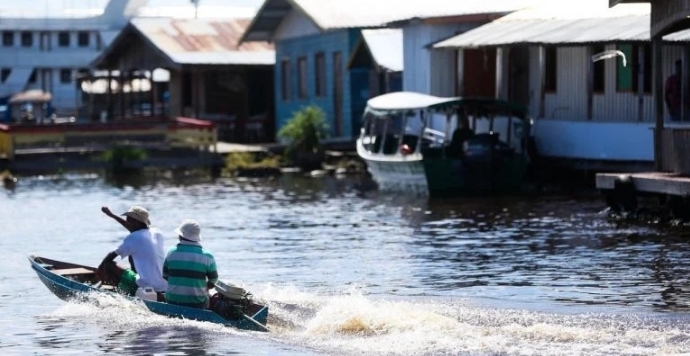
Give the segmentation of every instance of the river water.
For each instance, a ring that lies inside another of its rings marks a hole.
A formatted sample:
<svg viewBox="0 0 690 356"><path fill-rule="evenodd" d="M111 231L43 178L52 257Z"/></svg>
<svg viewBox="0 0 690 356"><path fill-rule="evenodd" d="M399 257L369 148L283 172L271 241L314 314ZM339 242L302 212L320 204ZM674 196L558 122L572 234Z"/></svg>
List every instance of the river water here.
<svg viewBox="0 0 690 356"><path fill-rule="evenodd" d="M595 195L432 201L410 199L364 190L370 185L362 178L304 178L292 175L269 181L160 176L131 182L111 182L97 175L70 175L58 177L22 177L14 190L0 190L0 244L6 265L1 270L0 314L1 354L73 355L77 354L264 355L667 355L690 353L690 286L688 280L690 248L683 229L639 225L623 226L606 221L603 202ZM67 303L52 295L31 270L27 257L33 254L95 266L125 235L123 228L99 212L102 205L123 213L132 203L148 207L154 224L166 233L168 247L176 242L172 231L183 218L195 218L202 224L203 245L215 253L222 279L242 285L270 307L269 333L245 332L194 321L169 319L149 313L141 304L98 294L81 303Z"/></svg>

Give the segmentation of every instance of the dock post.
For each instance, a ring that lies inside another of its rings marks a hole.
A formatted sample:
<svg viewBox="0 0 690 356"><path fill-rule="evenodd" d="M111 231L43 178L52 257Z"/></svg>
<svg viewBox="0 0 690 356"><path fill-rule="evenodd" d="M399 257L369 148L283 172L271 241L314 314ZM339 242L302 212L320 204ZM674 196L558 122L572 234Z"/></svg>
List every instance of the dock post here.
<svg viewBox="0 0 690 356"><path fill-rule="evenodd" d="M654 89L653 93L654 97L655 117L654 142L654 151L655 169L660 172L663 168L662 160L663 158L663 146L662 142L664 126L664 91L662 67L662 37L658 35L652 38Z"/></svg>

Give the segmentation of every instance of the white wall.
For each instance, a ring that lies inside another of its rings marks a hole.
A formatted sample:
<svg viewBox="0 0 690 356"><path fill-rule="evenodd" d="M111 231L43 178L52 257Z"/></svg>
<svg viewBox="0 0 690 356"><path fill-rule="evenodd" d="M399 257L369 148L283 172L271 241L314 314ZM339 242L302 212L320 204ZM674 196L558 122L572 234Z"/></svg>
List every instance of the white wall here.
<svg viewBox="0 0 690 356"><path fill-rule="evenodd" d="M455 53L451 51L428 50L427 46L456 34L462 33L478 25L472 24L441 24L437 25L425 24L411 24L403 27L403 51L404 55L403 90L423 93L440 96L455 96Z"/></svg>
<svg viewBox="0 0 690 356"><path fill-rule="evenodd" d="M557 92L545 94L545 110L543 118L539 117L539 99L541 80L541 76L539 64L539 47L531 47L530 52L530 91L534 93L530 107L532 115L536 118L550 120L587 121L587 83L588 49L584 47L566 47L557 49ZM607 122L638 122L638 96L636 92L617 92L616 87L616 74L618 58L605 60L605 93L593 93L593 100L592 121ZM662 55L664 59L663 68L663 74L664 79L673 73L675 60L682 57L682 46L664 46ZM651 93L643 95L643 122L654 122L653 97ZM606 46L606 50L614 50L616 45ZM630 66L633 59L628 57L627 61Z"/></svg>
<svg viewBox="0 0 690 356"><path fill-rule="evenodd" d="M310 19L305 16L300 12L293 9L283 20L273 35L273 41L300 37L317 34L321 32Z"/></svg>
<svg viewBox="0 0 690 356"><path fill-rule="evenodd" d="M617 92L616 87L616 62L620 58L605 60L605 93L593 95L592 121L587 119L587 70L589 55L587 47L567 47L557 49L557 92L545 94L544 117L539 117L541 78L539 63L539 47L531 47L530 52L530 90L532 99L529 106L532 115L535 119L533 131L540 154L551 157L599 160L628 161L653 161L653 133L651 129L654 123L653 96L646 93L643 98L643 116L640 122L638 112L638 97L636 92ZM682 57L682 47L666 45L663 49L663 79L673 73L675 60ZM609 45L606 49L615 49L616 45ZM628 58L628 66L633 60Z"/></svg>
<svg viewBox="0 0 690 356"><path fill-rule="evenodd" d="M578 159L624 161L644 161L653 162L654 158L653 149L653 134L652 130L653 124L649 123L626 123L546 120L536 120L532 132L535 137L539 154L545 156Z"/></svg>
<svg viewBox="0 0 690 356"><path fill-rule="evenodd" d="M0 42L0 68L6 68L11 69L10 76L5 83L0 84L0 96L8 95L25 90L34 89L45 89L53 94L53 104L60 112L70 112L74 110L77 98L74 82L64 83L60 82L60 69L68 69L73 72L81 68L87 68L100 52L97 48L99 31L84 31L89 33L89 46L80 47L78 43L78 31L68 31L70 38L69 46L61 47L58 44L59 31L52 31L48 32L50 48L45 44L42 50L41 45L39 31L33 31L33 42L31 47L22 47L20 31L12 31L14 35L14 45L5 47ZM29 73L36 69L36 83L28 83L28 74L23 76L19 73Z"/></svg>

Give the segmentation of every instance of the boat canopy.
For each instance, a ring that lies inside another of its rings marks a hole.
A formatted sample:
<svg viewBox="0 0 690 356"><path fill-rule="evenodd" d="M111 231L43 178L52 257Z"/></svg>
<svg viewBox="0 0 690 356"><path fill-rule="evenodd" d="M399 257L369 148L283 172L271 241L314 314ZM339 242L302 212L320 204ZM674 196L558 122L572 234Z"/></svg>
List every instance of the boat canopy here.
<svg viewBox="0 0 690 356"><path fill-rule="evenodd" d="M468 114L483 117L499 114L514 116L527 121L529 118L527 107L518 103L493 98L481 97L440 97L414 92L394 92L381 95L368 100L366 112L376 116L384 116L397 113L407 112L413 110L429 110L433 112L441 112L449 109L454 110L464 109Z"/></svg>
<svg viewBox="0 0 690 356"><path fill-rule="evenodd" d="M425 109L434 106L444 105L443 104L456 102L459 99L455 97L440 97L414 92L394 92L381 95L370 99L367 103L367 108L376 111L401 111Z"/></svg>

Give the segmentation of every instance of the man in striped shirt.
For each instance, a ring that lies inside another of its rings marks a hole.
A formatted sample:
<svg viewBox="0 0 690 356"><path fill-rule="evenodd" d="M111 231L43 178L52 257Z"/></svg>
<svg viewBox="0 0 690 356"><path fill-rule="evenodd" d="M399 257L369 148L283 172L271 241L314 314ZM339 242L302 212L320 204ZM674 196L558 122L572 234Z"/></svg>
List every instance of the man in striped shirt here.
<svg viewBox="0 0 690 356"><path fill-rule="evenodd" d="M168 286L165 294L167 303L197 308L209 308L209 291L218 280L218 276L215 258L211 252L202 248L199 222L191 220L185 220L175 231L179 237L179 243L173 248L168 253L163 266L163 278L168 281Z"/></svg>

